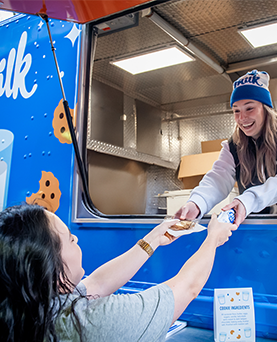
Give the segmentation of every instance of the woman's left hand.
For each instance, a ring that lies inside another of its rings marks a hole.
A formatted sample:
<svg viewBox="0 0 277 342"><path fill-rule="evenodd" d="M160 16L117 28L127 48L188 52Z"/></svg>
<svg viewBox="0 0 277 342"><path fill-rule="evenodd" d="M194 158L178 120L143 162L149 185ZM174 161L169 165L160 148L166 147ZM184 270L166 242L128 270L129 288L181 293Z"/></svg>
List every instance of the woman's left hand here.
<svg viewBox="0 0 277 342"><path fill-rule="evenodd" d="M238 226L245 220L246 216L246 210L242 202L237 199L234 199L231 203L223 207L222 210L225 211L232 209L234 209L236 212L234 224L235 224Z"/></svg>

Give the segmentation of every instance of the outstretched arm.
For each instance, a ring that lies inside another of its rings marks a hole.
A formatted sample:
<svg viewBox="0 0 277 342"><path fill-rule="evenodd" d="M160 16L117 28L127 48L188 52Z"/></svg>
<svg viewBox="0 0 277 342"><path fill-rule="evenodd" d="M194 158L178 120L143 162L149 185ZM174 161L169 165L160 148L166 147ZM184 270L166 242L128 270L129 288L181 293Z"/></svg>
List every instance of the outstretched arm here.
<svg viewBox="0 0 277 342"><path fill-rule="evenodd" d="M246 190L242 194L238 196L229 204L223 207L222 210L228 210L232 208L236 210L236 215L235 224L239 226L251 212L259 212L266 207L277 203L277 176L273 177L269 177L264 184L259 185L251 187Z"/></svg>
<svg viewBox="0 0 277 342"><path fill-rule="evenodd" d="M277 175L274 177L269 177L264 184L250 187L246 190L240 195L235 198L241 202L245 208L246 212L245 216L248 216L252 212L258 212L265 208L265 207L270 206L277 203Z"/></svg>
<svg viewBox="0 0 277 342"><path fill-rule="evenodd" d="M195 299L205 284L209 276L212 269L217 247L225 243L232 234L232 230L238 229L236 225L227 223L219 223L214 213L208 227L208 235L199 249L184 265L176 276L165 282L172 290L175 298L175 305L173 322L179 317L193 299Z"/></svg>
<svg viewBox="0 0 277 342"><path fill-rule="evenodd" d="M136 244L128 251L104 264L98 268L82 281L86 287L88 295L98 295L101 297L107 296L113 293L130 280L148 259L149 255L139 246ZM154 250L159 246L168 244L177 239L175 237L169 237L164 235L167 229L172 225L179 221L176 219L174 220L168 220L164 221L147 234L144 239L152 248Z"/></svg>

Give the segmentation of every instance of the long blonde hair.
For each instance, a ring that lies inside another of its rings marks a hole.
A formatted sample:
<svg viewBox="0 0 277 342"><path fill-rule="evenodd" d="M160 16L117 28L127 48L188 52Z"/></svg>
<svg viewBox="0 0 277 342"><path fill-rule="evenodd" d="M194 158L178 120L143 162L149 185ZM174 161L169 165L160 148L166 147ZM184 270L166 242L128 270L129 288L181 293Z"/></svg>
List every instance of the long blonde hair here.
<svg viewBox="0 0 277 342"><path fill-rule="evenodd" d="M261 135L258 140L262 142L258 145L256 145L256 157L253 158L253 153L249 147L249 143L252 138L245 135L236 123L234 134L233 132L233 141L236 146L237 144L237 153L241 169L240 176L240 181L245 188L247 184L253 183L252 176L256 173L258 178L261 183L265 181L264 177L266 169L267 177L276 176L276 159L277 125L277 114L275 110L265 105L263 105L265 113L265 120Z"/></svg>

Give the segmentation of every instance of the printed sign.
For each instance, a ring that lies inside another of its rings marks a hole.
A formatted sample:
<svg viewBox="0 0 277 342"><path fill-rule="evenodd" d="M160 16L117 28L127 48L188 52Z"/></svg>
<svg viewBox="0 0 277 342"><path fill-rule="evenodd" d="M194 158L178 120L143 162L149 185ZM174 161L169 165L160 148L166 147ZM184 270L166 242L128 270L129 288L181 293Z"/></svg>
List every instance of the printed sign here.
<svg viewBox="0 0 277 342"><path fill-rule="evenodd" d="M236 341L245 342L255 342L255 326L254 305L252 288L235 288L231 289L214 289L214 340L217 342L232 342Z"/></svg>

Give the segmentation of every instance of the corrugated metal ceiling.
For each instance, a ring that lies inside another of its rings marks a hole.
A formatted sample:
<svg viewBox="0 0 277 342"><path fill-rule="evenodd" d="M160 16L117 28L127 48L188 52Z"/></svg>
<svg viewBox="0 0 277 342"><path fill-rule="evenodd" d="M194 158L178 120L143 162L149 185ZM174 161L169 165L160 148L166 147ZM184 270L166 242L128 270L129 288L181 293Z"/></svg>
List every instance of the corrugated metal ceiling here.
<svg viewBox="0 0 277 342"><path fill-rule="evenodd" d="M229 81L198 58L192 62L153 71L136 75L132 75L110 64L111 59L164 45L177 42L147 17L143 17L140 12L138 26L98 38L94 69L94 77L98 80L119 88L129 95L143 99L164 109L174 110L182 104L186 106L190 103L198 103L204 99L211 98L228 101L232 87L232 81L246 72L255 68L269 72L272 79L277 77L277 64L275 60L277 56L277 44L254 49L246 41L238 32L238 27L270 22L277 20L277 0L173 0L152 8L156 13L180 32L194 45L220 66L224 68L230 77ZM248 64L241 69L239 63L244 61ZM269 63L268 56L272 57L275 63Z"/></svg>

